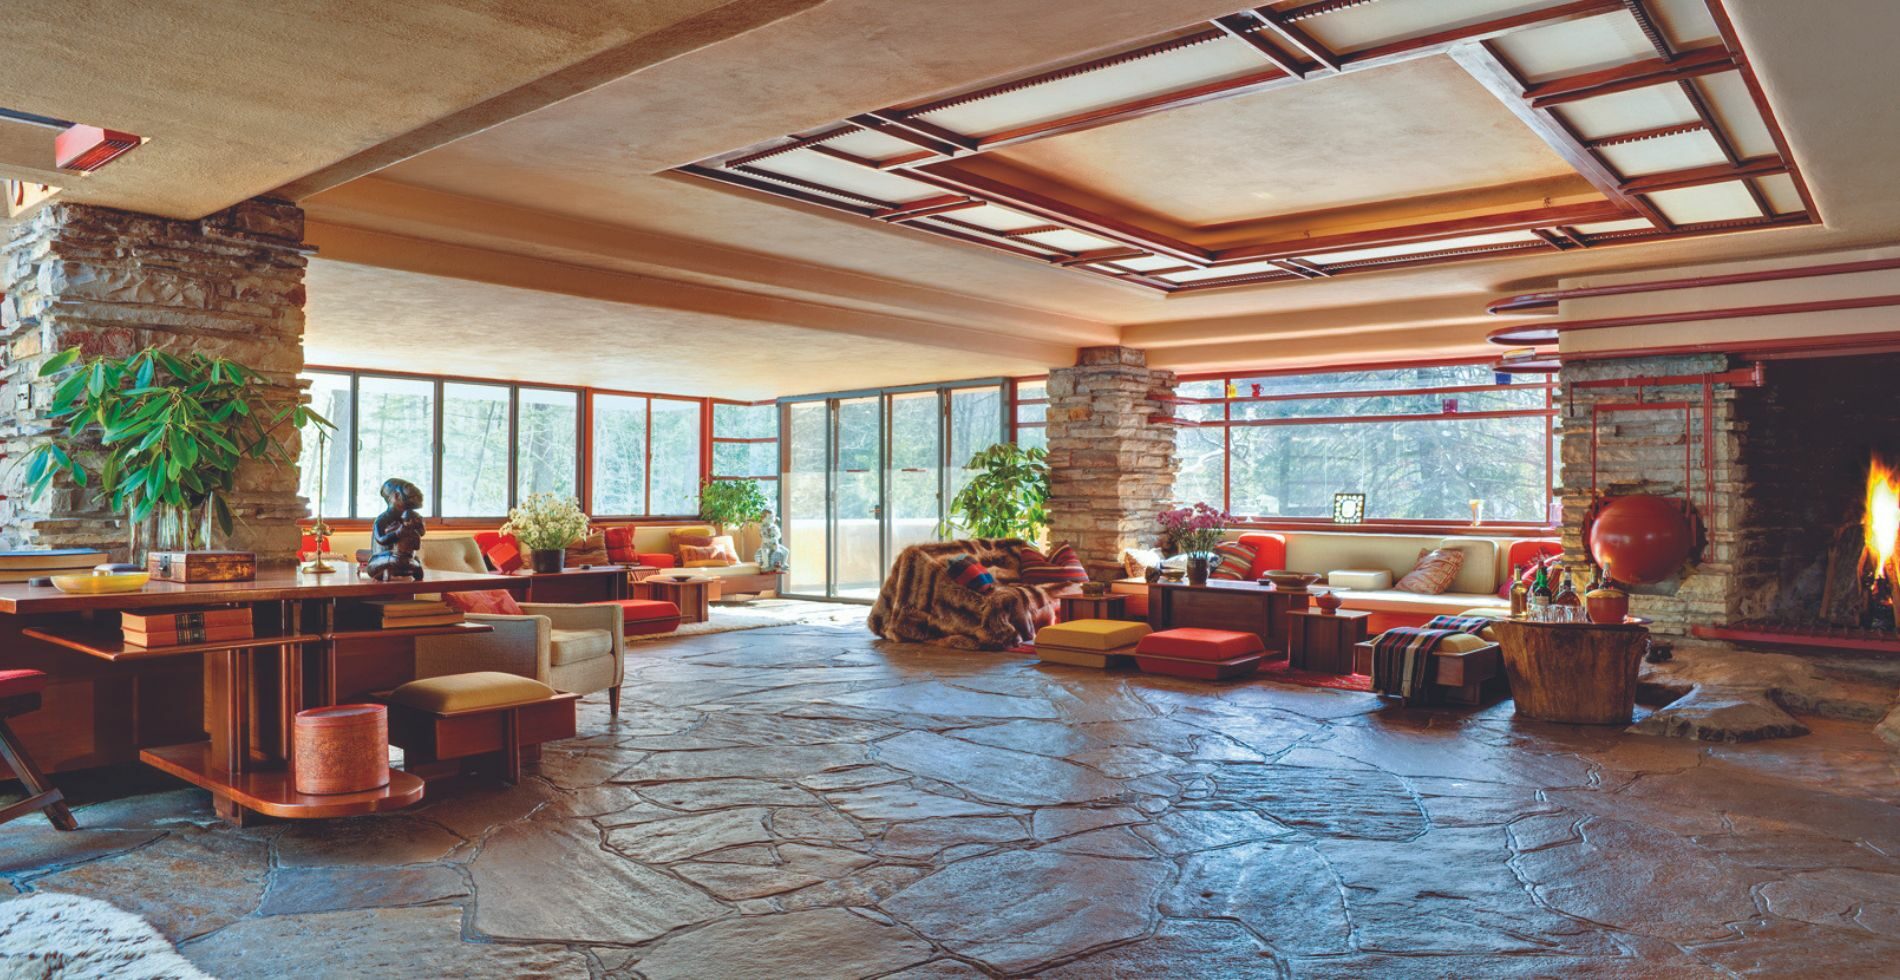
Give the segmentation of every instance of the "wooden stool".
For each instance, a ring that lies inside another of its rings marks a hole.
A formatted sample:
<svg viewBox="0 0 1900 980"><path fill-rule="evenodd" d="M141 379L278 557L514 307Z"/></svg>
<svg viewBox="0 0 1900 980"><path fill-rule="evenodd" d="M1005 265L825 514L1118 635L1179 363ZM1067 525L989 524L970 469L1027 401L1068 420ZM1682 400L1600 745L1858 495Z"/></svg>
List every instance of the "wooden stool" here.
<svg viewBox="0 0 1900 980"><path fill-rule="evenodd" d="M0 755L29 793L27 797L0 810L0 824L34 810L40 810L57 830L76 831L78 824L63 800L62 793L48 783L45 776L24 750L4 719L39 709L41 702L40 693L45 686L46 674L35 670L0 670Z"/></svg>
<svg viewBox="0 0 1900 980"><path fill-rule="evenodd" d="M580 694L560 693L537 680L503 672L489 671L439 676L412 681L390 692L389 741L405 750L404 770L429 779L459 775L470 760L498 759L503 782L518 783L525 749L538 753L540 743L573 737L576 730L576 705Z"/></svg>

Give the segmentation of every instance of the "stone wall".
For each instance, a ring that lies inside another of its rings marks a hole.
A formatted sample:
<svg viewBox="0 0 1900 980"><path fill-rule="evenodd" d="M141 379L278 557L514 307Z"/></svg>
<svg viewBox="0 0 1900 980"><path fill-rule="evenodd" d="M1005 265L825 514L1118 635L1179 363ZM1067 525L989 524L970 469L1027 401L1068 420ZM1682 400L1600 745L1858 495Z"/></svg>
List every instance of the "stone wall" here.
<svg viewBox="0 0 1900 980"><path fill-rule="evenodd" d="M1742 539L1742 497L1747 481L1739 452L1744 425L1737 419L1737 390L1718 385L1714 400L1715 508L1707 510L1701 451L1702 386L1693 385L1647 388L1646 401L1690 401L1696 403L1693 433L1686 431L1682 411L1607 412L1598 418L1595 484L1600 496L1642 493L1680 497L1685 491L1685 441L1694 444L1693 501L1708 532L1708 545L1699 562L1677 580L1632 589L1632 612L1654 619L1656 632L1682 634L1693 624L1727 622L1734 619L1743 589L1736 579ZM1583 538L1583 521L1592 500L1592 404L1636 401L1636 388L1578 388L1576 382L1595 379L1696 375L1726 371L1730 365L1724 355L1637 358L1569 364L1562 370L1561 475L1566 561L1580 574L1589 560Z"/></svg>
<svg viewBox="0 0 1900 980"><path fill-rule="evenodd" d="M1172 372L1147 368L1145 351L1122 347L1083 348L1076 366L1052 371L1047 382L1049 463L1051 469L1050 540L1072 543L1096 580L1121 578L1120 554L1125 548L1154 546L1157 513L1170 502L1175 470L1175 433L1171 426L1150 421L1153 416L1171 414L1168 406L1155 396L1171 394L1177 380Z"/></svg>
<svg viewBox="0 0 1900 980"><path fill-rule="evenodd" d="M54 202L16 223L0 251L0 344L0 494L0 546L103 547L120 560L128 555L128 530L121 515L109 511L97 496L75 487L56 488L37 501L27 500L19 461L46 433L44 417L54 383L37 379L41 363L58 351L75 346L95 354L127 355L149 345L175 351L200 350L233 358L266 375L275 404L299 397L306 256L302 211L288 204L259 198L196 221L173 220L102 208ZM270 559L291 558L298 544L296 522L305 512L295 465L276 467L258 463L243 470L232 504L239 526L229 545Z"/></svg>

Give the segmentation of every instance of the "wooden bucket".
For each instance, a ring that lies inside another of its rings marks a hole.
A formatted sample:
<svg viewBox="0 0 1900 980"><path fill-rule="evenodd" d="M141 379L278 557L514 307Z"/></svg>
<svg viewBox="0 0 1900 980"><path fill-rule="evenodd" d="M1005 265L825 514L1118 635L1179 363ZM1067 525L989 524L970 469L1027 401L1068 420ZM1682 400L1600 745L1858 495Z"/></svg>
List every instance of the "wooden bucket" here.
<svg viewBox="0 0 1900 980"><path fill-rule="evenodd" d="M1640 664L1648 648L1648 628L1639 624L1556 624L1502 619L1495 624L1517 715L1534 720L1578 724L1629 724L1633 719Z"/></svg>
<svg viewBox="0 0 1900 980"><path fill-rule="evenodd" d="M369 791L386 785L390 780L387 707L378 704L350 704L307 709L295 715L292 761L295 787L300 794L333 795Z"/></svg>

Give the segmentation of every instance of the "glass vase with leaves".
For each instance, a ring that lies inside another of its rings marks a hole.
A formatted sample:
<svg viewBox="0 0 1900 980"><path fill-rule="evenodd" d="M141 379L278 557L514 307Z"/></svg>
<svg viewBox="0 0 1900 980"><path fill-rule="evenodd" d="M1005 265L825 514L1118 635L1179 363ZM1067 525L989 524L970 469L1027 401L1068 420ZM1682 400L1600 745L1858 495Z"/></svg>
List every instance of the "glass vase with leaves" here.
<svg viewBox="0 0 1900 980"><path fill-rule="evenodd" d="M771 506L759 482L753 479L716 479L705 481L700 492L700 519L716 526L722 535L731 527L738 527L758 521Z"/></svg>
<svg viewBox="0 0 1900 980"><path fill-rule="evenodd" d="M38 372L44 379L68 372L55 388L45 417L55 425L49 437L25 456L27 488L36 500L63 477L74 486L94 492L127 517L132 551L210 548L218 535L229 536L236 526L230 501L243 463L253 459L275 465L296 462L296 434L307 425L332 430L334 425L298 400L273 407L267 399L269 384L256 370L228 358L197 352L177 355L149 347L128 357L88 356L75 347L52 356Z"/></svg>
<svg viewBox="0 0 1900 980"><path fill-rule="evenodd" d="M976 537L1038 539L1048 522L1047 505L1050 493L1049 471L1046 450L1000 442L974 454L966 467L975 472L951 501L951 519L940 528L941 537L950 537L959 529Z"/></svg>

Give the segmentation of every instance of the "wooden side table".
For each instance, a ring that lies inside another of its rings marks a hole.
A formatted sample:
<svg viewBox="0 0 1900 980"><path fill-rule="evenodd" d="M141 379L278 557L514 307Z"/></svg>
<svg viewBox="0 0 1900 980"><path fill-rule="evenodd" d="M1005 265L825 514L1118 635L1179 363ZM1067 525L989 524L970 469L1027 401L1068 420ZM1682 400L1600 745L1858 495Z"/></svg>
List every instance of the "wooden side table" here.
<svg viewBox="0 0 1900 980"><path fill-rule="evenodd" d="M1353 646L1368 639L1370 611L1343 610L1327 613L1314 608L1287 610L1287 647L1290 666L1295 669L1335 674L1354 673Z"/></svg>
<svg viewBox="0 0 1900 980"><path fill-rule="evenodd" d="M682 624L706 622L710 617L710 602L718 584L717 580L709 577L699 577L683 580L662 575L645 578L640 584L649 598L673 602L680 610Z"/></svg>
<svg viewBox="0 0 1900 980"><path fill-rule="evenodd" d="M1121 620L1126 618L1127 595L1109 593L1098 596L1090 596L1077 593L1059 596L1059 617L1062 622L1070 622L1081 619Z"/></svg>

